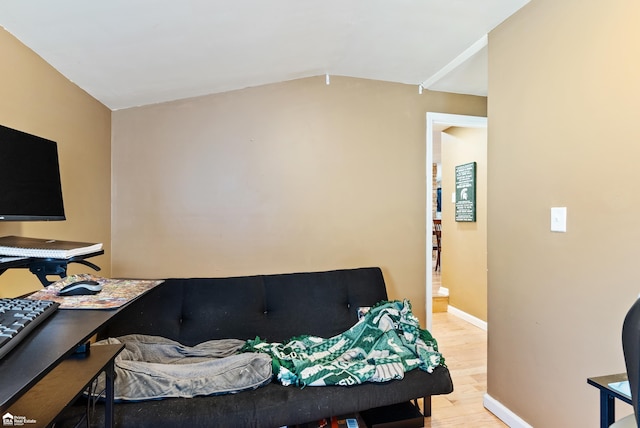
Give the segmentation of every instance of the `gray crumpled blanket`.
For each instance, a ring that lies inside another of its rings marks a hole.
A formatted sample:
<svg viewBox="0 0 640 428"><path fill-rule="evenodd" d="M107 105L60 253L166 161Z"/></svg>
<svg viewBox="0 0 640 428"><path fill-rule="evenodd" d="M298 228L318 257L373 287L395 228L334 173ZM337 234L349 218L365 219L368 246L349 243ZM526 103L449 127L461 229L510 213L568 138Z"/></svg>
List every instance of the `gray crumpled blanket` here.
<svg viewBox="0 0 640 428"><path fill-rule="evenodd" d="M270 382L272 375L272 363L269 355L256 353L236 353L246 342L235 339L213 340L190 347L162 337L142 335L128 335L115 338L110 338L97 342L93 345L125 343L125 349L115 358L115 400L132 401L178 397L188 398L193 396L233 393L249 389L254 389ZM105 378L102 374L98 379L97 391L103 391Z"/></svg>

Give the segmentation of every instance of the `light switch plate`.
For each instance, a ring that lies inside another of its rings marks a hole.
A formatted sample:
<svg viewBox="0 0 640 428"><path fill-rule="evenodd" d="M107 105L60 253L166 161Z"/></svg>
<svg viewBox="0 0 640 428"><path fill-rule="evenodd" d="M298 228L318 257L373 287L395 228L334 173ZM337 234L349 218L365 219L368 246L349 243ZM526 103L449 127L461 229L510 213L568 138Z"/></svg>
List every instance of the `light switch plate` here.
<svg viewBox="0 0 640 428"><path fill-rule="evenodd" d="M567 207L551 207L551 232L567 232L567 227L566 223L567 219Z"/></svg>

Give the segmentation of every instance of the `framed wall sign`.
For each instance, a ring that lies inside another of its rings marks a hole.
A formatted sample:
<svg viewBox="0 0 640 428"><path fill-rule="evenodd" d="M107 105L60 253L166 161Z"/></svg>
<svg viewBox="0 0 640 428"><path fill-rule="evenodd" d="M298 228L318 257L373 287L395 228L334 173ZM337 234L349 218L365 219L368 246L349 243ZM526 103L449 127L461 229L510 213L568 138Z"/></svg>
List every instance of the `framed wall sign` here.
<svg viewBox="0 0 640 428"><path fill-rule="evenodd" d="M455 206L455 221L460 222L476 222L476 162L472 162L466 164L455 166L455 173L456 199Z"/></svg>

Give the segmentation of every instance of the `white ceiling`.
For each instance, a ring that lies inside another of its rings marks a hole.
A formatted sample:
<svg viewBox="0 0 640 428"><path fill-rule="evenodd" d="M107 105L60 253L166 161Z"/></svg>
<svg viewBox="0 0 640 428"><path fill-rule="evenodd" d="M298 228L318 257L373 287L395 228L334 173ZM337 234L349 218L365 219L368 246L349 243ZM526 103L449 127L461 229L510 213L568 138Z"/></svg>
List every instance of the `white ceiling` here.
<svg viewBox="0 0 640 428"><path fill-rule="evenodd" d="M179 0L0 0L0 24L69 79L113 110L238 89L311 76L338 75L410 84L434 90L481 95L487 94L486 34L530 0Z"/></svg>

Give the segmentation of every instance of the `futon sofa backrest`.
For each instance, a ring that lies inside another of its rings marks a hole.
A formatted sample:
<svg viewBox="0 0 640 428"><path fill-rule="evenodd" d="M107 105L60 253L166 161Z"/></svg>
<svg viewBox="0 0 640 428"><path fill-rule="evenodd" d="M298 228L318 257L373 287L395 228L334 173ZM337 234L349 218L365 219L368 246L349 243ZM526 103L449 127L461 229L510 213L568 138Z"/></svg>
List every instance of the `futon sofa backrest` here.
<svg viewBox="0 0 640 428"><path fill-rule="evenodd" d="M330 337L346 330L357 322L357 310L387 299L387 293L382 273L379 268L359 268L331 271L250 276L245 277L169 279L127 306L113 318L100 337L115 337L133 333L163 336L180 342L186 345L193 345L208 340L229 338L252 339L258 336L270 342L282 342L292 337L307 334Z"/></svg>

